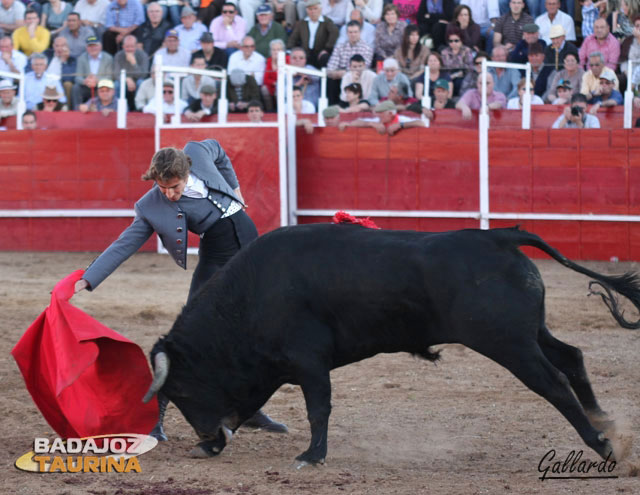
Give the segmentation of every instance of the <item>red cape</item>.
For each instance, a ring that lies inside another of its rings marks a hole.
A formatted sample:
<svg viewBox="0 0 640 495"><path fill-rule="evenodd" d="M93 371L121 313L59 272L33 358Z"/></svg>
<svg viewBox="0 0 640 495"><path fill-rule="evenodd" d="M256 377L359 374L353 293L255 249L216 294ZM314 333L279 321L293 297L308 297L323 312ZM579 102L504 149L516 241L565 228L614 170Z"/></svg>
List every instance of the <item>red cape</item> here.
<svg viewBox="0 0 640 495"><path fill-rule="evenodd" d="M144 405L142 399L152 380L148 362L141 348L72 305L68 300L73 296L75 282L81 278L85 271L77 270L59 282L52 292L50 305L27 330L11 352L22 373L28 390L46 420L60 437L66 438L121 433L134 433L149 434L158 419L158 407L156 398Z"/></svg>

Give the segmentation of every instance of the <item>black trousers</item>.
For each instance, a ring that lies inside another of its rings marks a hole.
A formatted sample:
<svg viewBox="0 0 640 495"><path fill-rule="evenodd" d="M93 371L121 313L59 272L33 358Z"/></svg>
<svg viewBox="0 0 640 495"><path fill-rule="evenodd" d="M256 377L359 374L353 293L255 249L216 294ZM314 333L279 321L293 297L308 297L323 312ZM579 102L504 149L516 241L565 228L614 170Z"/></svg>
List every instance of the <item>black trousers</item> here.
<svg viewBox="0 0 640 495"><path fill-rule="evenodd" d="M191 301L200 288L221 268L242 248L259 236L254 223L243 209L229 217L218 220L200 239L199 260L192 278L187 302Z"/></svg>

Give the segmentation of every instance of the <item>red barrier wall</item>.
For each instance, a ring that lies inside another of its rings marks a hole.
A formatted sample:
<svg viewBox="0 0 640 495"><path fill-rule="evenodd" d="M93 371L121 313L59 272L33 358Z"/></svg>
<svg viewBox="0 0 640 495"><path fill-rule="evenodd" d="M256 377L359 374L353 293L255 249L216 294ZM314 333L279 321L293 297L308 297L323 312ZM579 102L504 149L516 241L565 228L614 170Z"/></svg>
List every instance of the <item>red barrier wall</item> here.
<svg viewBox="0 0 640 495"><path fill-rule="evenodd" d="M298 133L298 207L302 209L448 210L459 211L477 211L479 207L478 162L478 130L433 128L405 130L393 137L381 136L371 129L349 129L344 132L326 128L316 130L313 135ZM490 208L492 212L592 213L597 214L638 214L640 210L640 130L549 130L527 131L494 130L490 132ZM510 226L518 223L528 230L538 233L569 256L578 259L609 259L614 255L621 260L640 259L640 225L625 222L515 221L491 221L493 227ZM436 231L463 228L478 228L479 222L472 219L417 219L373 218L382 227ZM309 217L301 219L301 223L328 220L324 218ZM539 252L531 250L530 254L540 256Z"/></svg>

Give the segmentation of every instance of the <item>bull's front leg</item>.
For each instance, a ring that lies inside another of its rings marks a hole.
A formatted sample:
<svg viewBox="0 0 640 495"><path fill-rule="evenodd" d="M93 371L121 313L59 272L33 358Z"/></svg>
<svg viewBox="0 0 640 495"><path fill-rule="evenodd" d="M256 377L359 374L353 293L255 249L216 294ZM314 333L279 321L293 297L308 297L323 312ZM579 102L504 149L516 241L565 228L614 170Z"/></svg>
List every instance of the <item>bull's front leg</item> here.
<svg viewBox="0 0 640 495"><path fill-rule="evenodd" d="M329 370L322 370L322 374L307 375L299 381L305 399L311 431L311 440L309 448L304 452L295 458L303 462L299 467L307 464L324 464L327 451L327 444L328 422L331 410L331 387L329 374Z"/></svg>

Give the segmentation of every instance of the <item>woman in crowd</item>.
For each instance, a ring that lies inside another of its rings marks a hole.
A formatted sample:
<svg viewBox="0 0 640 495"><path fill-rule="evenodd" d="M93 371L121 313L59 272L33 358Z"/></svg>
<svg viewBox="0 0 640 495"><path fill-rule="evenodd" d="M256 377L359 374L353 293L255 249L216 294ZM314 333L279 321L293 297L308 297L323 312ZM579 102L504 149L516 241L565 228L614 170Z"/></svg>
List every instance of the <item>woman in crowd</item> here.
<svg viewBox="0 0 640 495"><path fill-rule="evenodd" d="M399 21L399 12L397 7L393 4L386 4L383 10L382 21L376 26L375 35L375 56L376 60L383 60L393 56L396 50L402 42L404 29L407 24Z"/></svg>
<svg viewBox="0 0 640 495"><path fill-rule="evenodd" d="M432 38L433 44L433 49L438 49L445 44L445 34L448 24L454 17L454 9L456 4L454 0L421 0L417 15L417 22L420 29L421 36L428 35Z"/></svg>
<svg viewBox="0 0 640 495"><path fill-rule="evenodd" d="M525 92L526 78L520 78L522 79L518 82L517 89L518 96L509 99L507 103L507 109L521 109L523 106L523 100ZM534 82L530 80L531 105L540 105L544 104L543 100L538 96L534 94Z"/></svg>
<svg viewBox="0 0 640 495"><path fill-rule="evenodd" d="M340 113L350 113L368 111L370 106L367 100L363 99L363 93L362 86L358 83L351 83L344 88L344 93L346 101L339 101Z"/></svg>
<svg viewBox="0 0 640 495"><path fill-rule="evenodd" d="M640 15L637 15L634 19L634 25L633 34L629 36L622 42L620 56L619 60L620 64L620 70L628 76L628 65L626 62L631 61L634 68L640 66Z"/></svg>
<svg viewBox="0 0 640 495"><path fill-rule="evenodd" d="M479 25L473 22L471 10L467 5L458 5L455 9L453 15L453 21L448 24L446 32L447 37L452 32L455 27L459 27L461 34L462 43L476 52L480 50L481 33Z"/></svg>
<svg viewBox="0 0 640 495"><path fill-rule="evenodd" d="M447 81L449 89L449 98L451 98L453 94L453 84L448 73L442 70L442 57L435 51L429 54L427 58L427 65L429 68L429 78L430 82L429 89L429 95L433 100L435 96L434 92L435 82L442 79ZM420 100L424 93L424 86L423 82L416 82L415 94L417 99Z"/></svg>
<svg viewBox="0 0 640 495"><path fill-rule="evenodd" d="M579 64L578 55L572 52L570 52L565 54L563 61L564 70L554 71L549 78L550 81L546 95L544 96L544 100L549 103L554 102L557 98L557 88L561 80L569 81L572 89L572 94L575 94L579 92L584 71Z"/></svg>
<svg viewBox="0 0 640 495"><path fill-rule="evenodd" d="M632 35L634 27L633 21L639 13L639 9L638 0L620 0L618 8L611 11L607 18L611 33L619 40L622 40L627 37Z"/></svg>
<svg viewBox="0 0 640 495"><path fill-rule="evenodd" d="M271 112L275 110L276 106L276 95L277 73L278 68L277 63L279 53L285 50L285 43L280 39L275 39L270 42L270 56L266 62L265 71L261 91L266 111ZM285 55L285 63L289 65L289 55Z"/></svg>
<svg viewBox="0 0 640 495"><path fill-rule="evenodd" d="M68 3L61 0L48 0L50 1L43 6L40 25L47 28L50 32L52 37L56 35L65 27L67 16L72 12L73 8L72 3Z"/></svg>
<svg viewBox="0 0 640 495"><path fill-rule="evenodd" d="M398 62L401 70L411 81L415 93L415 84L424 80L424 67L430 51L426 46L420 43L419 29L417 25L408 25L404 31L403 40L400 47L395 52L394 57Z"/></svg>
<svg viewBox="0 0 640 495"><path fill-rule="evenodd" d="M462 43L462 36L460 28L455 26L451 28L447 38L448 46L443 49L441 53L443 62L443 68L448 71L454 86L454 96L459 95L463 80L467 72L473 70L473 51Z"/></svg>

